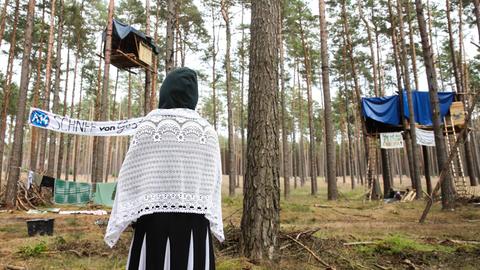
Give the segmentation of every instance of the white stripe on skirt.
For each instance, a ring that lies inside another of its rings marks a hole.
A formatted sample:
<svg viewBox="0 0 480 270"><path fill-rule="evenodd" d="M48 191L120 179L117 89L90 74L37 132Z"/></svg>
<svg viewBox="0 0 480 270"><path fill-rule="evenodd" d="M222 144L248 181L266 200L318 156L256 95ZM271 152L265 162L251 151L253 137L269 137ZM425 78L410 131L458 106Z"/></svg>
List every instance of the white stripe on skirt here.
<svg viewBox="0 0 480 270"><path fill-rule="evenodd" d="M146 270L146 233L143 239L138 270ZM193 230L191 232L191 236L189 249L189 253L187 270L193 270L194 259L194 255ZM205 247L205 270L210 270L210 256L209 236L208 232L206 236ZM170 242L168 236L167 238L164 261L164 270L170 270ZM129 255L128 257L126 266L127 270L130 262L130 256L132 249L134 240L133 238L130 247Z"/></svg>

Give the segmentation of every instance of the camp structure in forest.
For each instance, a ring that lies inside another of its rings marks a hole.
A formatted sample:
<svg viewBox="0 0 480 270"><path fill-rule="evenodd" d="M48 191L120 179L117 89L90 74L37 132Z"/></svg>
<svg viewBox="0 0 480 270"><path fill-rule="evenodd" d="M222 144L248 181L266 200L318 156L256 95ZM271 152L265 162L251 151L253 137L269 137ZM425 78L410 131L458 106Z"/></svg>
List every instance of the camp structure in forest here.
<svg viewBox="0 0 480 270"><path fill-rule="evenodd" d="M367 135L369 139L369 149L367 167L369 174L367 177L370 183L375 184L378 166L377 162L377 150L378 146L385 149L392 148L399 148L408 147L408 141L402 142L406 136L405 132L409 132L410 125L402 125L403 121L410 121L407 99L406 94L403 92L403 100L400 100L400 95L396 95L383 97L374 97L362 98L362 116L364 117ZM435 144L433 137L432 124L431 105L428 92L412 91L416 127L417 133L416 139L417 143L423 146L424 164L424 171L427 182L427 194L430 194L432 190L428 166L428 160L426 146L434 146ZM457 139L457 135L465 126L465 111L464 104L460 101L455 101L458 96L453 92L439 92L438 94L440 105L440 116L443 121L444 133L448 153L451 153ZM454 158L451 162L451 168L455 190L458 197L467 197L471 195L467 187L465 176L465 172L460 152L457 148ZM382 136L393 140L379 144L378 139ZM374 184L369 195L371 199L373 194L379 194L372 191L375 187ZM404 133L398 136L394 136L400 132ZM388 134L392 136L383 136Z"/></svg>
<svg viewBox="0 0 480 270"><path fill-rule="evenodd" d="M123 23L113 18L111 57L110 59L111 64L120 69L127 70L134 68L143 68L155 72L152 67L153 65L152 54L159 55L159 49L155 44L151 37L147 36L142 32L129 25ZM104 48L103 53L105 53L106 31L103 34L103 42Z"/></svg>

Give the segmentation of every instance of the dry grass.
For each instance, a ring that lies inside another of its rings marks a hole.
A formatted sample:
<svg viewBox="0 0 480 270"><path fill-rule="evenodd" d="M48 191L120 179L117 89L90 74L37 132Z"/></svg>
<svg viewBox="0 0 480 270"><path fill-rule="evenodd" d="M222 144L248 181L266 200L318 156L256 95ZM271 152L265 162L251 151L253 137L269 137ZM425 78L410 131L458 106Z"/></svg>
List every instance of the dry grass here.
<svg viewBox="0 0 480 270"><path fill-rule="evenodd" d="M316 229L315 233L301 235L298 240L308 247L329 264L339 269L377 269L382 266L388 269L404 269L410 267L409 263L424 269L476 269L478 263L474 260L480 256L480 246L475 244L457 244L442 241L447 239L480 241L480 208L469 205L459 205L454 212L442 212L439 204L435 204L426 224L421 225L417 223L425 202L398 203L388 204L364 201L363 196L365 189L361 186L353 190L339 178L340 201L332 202L326 200L326 186L323 179L319 179L319 194L314 197L309 195L309 185L292 190L290 198L281 202L281 218L280 257L275 269L322 269L322 265L300 246L289 239L287 235L297 236L299 232ZM0 267L7 265L23 266L29 269L124 269L126 261L131 232L124 233L118 245L113 249L109 249L103 242L103 235L105 228L94 224L97 219L104 219L108 217L84 216L60 216L55 214L31 215L19 211L12 213L0 213ZM217 269L273 269L268 265L255 266L237 254L237 241L240 234L239 226L242 212L242 198L240 194L232 198L223 196L223 214L228 234L233 244L217 245ZM55 234L51 237L28 237L25 220L38 217L47 218L55 218ZM345 242L359 242L372 241L372 245L344 246ZM227 191L227 180L223 189ZM237 188L237 193L241 193L241 188ZM408 179L404 177L404 186Z"/></svg>

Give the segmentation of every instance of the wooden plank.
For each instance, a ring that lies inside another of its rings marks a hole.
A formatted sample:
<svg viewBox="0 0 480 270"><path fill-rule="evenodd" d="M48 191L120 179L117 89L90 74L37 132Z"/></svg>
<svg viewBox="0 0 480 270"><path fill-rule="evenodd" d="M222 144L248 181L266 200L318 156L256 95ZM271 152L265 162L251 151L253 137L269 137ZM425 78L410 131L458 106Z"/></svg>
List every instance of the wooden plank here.
<svg viewBox="0 0 480 270"><path fill-rule="evenodd" d="M143 43L140 43L139 45L139 49L138 53L139 57L139 60L149 66L152 66L152 52L150 48Z"/></svg>

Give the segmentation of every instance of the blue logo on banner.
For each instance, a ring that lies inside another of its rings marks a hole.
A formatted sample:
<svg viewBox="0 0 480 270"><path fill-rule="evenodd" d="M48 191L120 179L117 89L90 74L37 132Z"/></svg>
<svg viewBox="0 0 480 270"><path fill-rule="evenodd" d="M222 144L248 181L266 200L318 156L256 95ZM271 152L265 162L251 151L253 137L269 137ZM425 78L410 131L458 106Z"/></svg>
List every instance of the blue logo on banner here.
<svg viewBox="0 0 480 270"><path fill-rule="evenodd" d="M31 113L30 117L30 121L34 126L43 127L47 127L49 124L49 118L47 114L41 111L35 110Z"/></svg>

